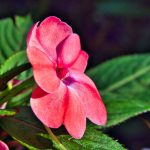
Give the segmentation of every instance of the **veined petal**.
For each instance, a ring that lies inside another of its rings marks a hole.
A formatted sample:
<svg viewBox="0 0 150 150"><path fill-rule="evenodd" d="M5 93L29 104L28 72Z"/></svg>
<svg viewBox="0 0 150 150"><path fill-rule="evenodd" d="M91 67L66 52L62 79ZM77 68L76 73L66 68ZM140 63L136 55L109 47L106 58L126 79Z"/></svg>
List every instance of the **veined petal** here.
<svg viewBox="0 0 150 150"><path fill-rule="evenodd" d="M84 109L86 113L87 118L91 120L94 123L98 125L105 125L107 118L107 114L106 109L104 105L97 89L95 87L93 82L92 84L92 80L89 79L86 75L78 74L76 73L74 76L76 77L75 81L70 84L69 87L73 88L75 93L78 95L78 100L83 104L84 108ZM72 74L72 78L73 78L73 72ZM86 76L84 79L83 76ZM71 77L71 74L70 75Z"/></svg>
<svg viewBox="0 0 150 150"><path fill-rule="evenodd" d="M55 61L56 61L57 57L56 48L60 42L61 42L68 36L72 33L72 30L70 26L63 22L61 20L56 17L52 17L54 16L46 18L44 21L42 21L37 30L37 37L42 46L45 50L48 55Z"/></svg>
<svg viewBox="0 0 150 150"><path fill-rule="evenodd" d="M33 67L33 71L34 77L36 81L37 84L45 91L49 93L53 92L58 88L60 83L60 79L57 77L56 70L56 66L51 61L48 57L48 56L38 49L34 47L29 47L28 46L27 51L28 58Z"/></svg>
<svg viewBox="0 0 150 150"><path fill-rule="evenodd" d="M61 43L60 44L57 48L58 58L58 66L61 67L68 66L72 64L76 60L79 55L81 48L80 43L80 39L78 35L76 34L72 34L69 36Z"/></svg>
<svg viewBox="0 0 150 150"><path fill-rule="evenodd" d="M85 131L86 127L86 118L84 110L82 106L82 104L79 100L79 98L74 91L74 90L68 87L68 103L64 118L64 124L67 130L71 136L77 139L80 139L83 135Z"/></svg>
<svg viewBox="0 0 150 150"><path fill-rule="evenodd" d="M80 51L80 53L77 59L69 68L75 70L82 72L84 72L86 68L88 59L89 58L88 54L84 51Z"/></svg>
<svg viewBox="0 0 150 150"><path fill-rule="evenodd" d="M57 91L51 94L49 93L47 93L40 88L39 87L34 90L32 94L30 102L31 106L32 109L35 114L42 123L49 127L53 128L57 128L61 126L63 122L64 111L66 106L65 101L66 91L66 86L62 83L61 82L60 86Z"/></svg>

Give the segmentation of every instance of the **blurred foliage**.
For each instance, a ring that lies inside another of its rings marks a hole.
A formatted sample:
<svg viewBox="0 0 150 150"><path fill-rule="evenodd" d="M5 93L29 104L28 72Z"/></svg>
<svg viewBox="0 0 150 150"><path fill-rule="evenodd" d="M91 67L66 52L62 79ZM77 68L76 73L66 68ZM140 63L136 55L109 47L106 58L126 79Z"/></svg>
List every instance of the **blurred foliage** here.
<svg viewBox="0 0 150 150"><path fill-rule="evenodd" d="M26 39L27 33L32 24L32 21L30 16L22 17L16 16L14 22L13 21L11 18L1 19L0 24L0 58L0 66L4 61L4 60L8 58L8 57L16 52L21 50L25 50L26 46Z"/></svg>
<svg viewBox="0 0 150 150"><path fill-rule="evenodd" d="M86 50L90 55L90 60L89 67L107 59L115 56L133 53L145 52L150 51L150 45L149 41L150 35L150 0L132 0L134 1L126 0L112 0L114 1L106 0L61 0L63 1L55 0L42 0L44 1L36 0L17 0L13 1L9 0L4 0L6 1L1 1L0 10L0 17L13 16L17 14L22 15L26 14L31 13L34 21L41 20L47 16L51 15L55 15L61 18L73 27L74 31L80 34L82 43L82 48Z"/></svg>

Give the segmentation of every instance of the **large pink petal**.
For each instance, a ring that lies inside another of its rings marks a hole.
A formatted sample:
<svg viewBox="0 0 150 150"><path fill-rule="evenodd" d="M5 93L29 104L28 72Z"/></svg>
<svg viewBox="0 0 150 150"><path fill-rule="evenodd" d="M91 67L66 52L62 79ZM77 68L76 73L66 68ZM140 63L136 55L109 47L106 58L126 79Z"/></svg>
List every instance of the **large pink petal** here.
<svg viewBox="0 0 150 150"><path fill-rule="evenodd" d="M79 74L76 73L75 75L74 73L74 77L76 77L72 83L70 83L69 87L73 88L75 93L78 95L78 100L82 102L86 113L87 118L91 120L94 123L98 125L104 125L106 122L107 118L107 114L106 109L103 103L98 91L95 87L91 80L85 75ZM73 77L73 72L70 76L72 75L72 79ZM85 78L82 77L84 76Z"/></svg>
<svg viewBox="0 0 150 150"><path fill-rule="evenodd" d="M73 89L69 88L68 89L68 103L64 118L64 124L66 128L70 135L77 139L81 138L83 135L85 131L86 127L86 118L84 110L82 104L79 100L79 98L77 94L78 93L75 93Z"/></svg>
<svg viewBox="0 0 150 150"><path fill-rule="evenodd" d="M47 53L52 59L56 61L57 57L56 48L60 42L62 42L66 37L72 33L72 30L70 26L63 22L59 19L56 17L49 17L47 18L43 21L42 21L37 30L37 37L43 47Z"/></svg>
<svg viewBox="0 0 150 150"><path fill-rule="evenodd" d="M0 150L9 150L8 146L2 141L0 139Z"/></svg>
<svg viewBox="0 0 150 150"><path fill-rule="evenodd" d="M43 48L37 39L36 35L36 31L38 27L38 23L40 22L38 22L34 24L31 28L27 36L27 47L31 46L29 47L35 47L42 51L44 51Z"/></svg>
<svg viewBox="0 0 150 150"><path fill-rule="evenodd" d="M40 88L39 87L35 89L33 93L30 101L31 107L36 116L40 119L42 123L49 127L53 128L57 128L61 126L63 122L64 111L66 106L65 101L66 91L66 86L62 83L61 83L59 88L55 93L51 94L47 93Z"/></svg>
<svg viewBox="0 0 150 150"><path fill-rule="evenodd" d="M79 55L81 48L80 43L80 39L78 35L76 34L71 34L67 39L66 37L66 41L65 39L57 48L58 58L58 63L59 67L69 66L70 65L76 60Z"/></svg>
<svg viewBox="0 0 150 150"><path fill-rule="evenodd" d="M70 67L70 69L77 70L81 72L84 72L86 68L88 59L89 58L88 54L84 51L80 51L80 53L77 59Z"/></svg>
<svg viewBox="0 0 150 150"><path fill-rule="evenodd" d="M45 54L41 51L38 49L34 47L28 47L27 49L27 53L29 60L33 67L33 71L34 77L38 85L44 90L49 93L54 91L58 88L60 83L60 79L57 77L56 70L56 65L51 62L50 58L48 58L46 54Z"/></svg>

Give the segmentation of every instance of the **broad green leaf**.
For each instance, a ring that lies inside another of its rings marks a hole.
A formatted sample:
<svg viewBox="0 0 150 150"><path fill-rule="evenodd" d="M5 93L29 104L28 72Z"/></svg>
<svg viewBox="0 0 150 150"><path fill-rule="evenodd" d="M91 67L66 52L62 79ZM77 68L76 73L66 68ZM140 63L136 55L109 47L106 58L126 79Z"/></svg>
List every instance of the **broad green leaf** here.
<svg viewBox="0 0 150 150"><path fill-rule="evenodd" d="M17 16L16 16L14 20L10 18L2 19L0 21L0 55L0 64L1 64L8 58L13 54L18 51L23 50L25 50L26 39L27 33L32 24L32 21L30 16L21 17Z"/></svg>
<svg viewBox="0 0 150 150"><path fill-rule="evenodd" d="M79 149L86 150L90 149L97 150L113 150L111 149L118 150L124 150L126 149L122 147L124 146L122 146L116 141L104 134L99 131L93 130L93 129L91 130L86 132L84 137L80 140L76 140L72 138L69 136L60 136L59 138L62 143L70 150L81 150Z"/></svg>
<svg viewBox="0 0 150 150"><path fill-rule="evenodd" d="M141 55L134 55L126 56L114 59L106 62L88 71L87 73L94 81L100 91L108 112L108 121L107 126L115 125L124 121L125 120L137 115L145 112L150 111L150 58L150 54L145 54Z"/></svg>
<svg viewBox="0 0 150 150"><path fill-rule="evenodd" d="M16 114L16 111L15 110L5 109L0 109L0 116L12 116Z"/></svg>
<svg viewBox="0 0 150 150"><path fill-rule="evenodd" d="M130 118L138 115L145 112L150 111L150 99L149 101L147 96L147 98L144 98L144 93L142 94L141 92L141 97L143 94L143 98L141 100L137 93L137 96L131 93L121 94L117 94L109 93L103 94L102 92L102 96L106 106L108 113L108 123L107 121L106 127L108 127L113 125L117 125L117 124L122 122Z"/></svg>
<svg viewBox="0 0 150 150"><path fill-rule="evenodd" d="M15 68L15 67L19 67L20 66L28 63L28 60L26 55L26 51L21 51L16 53L15 53L6 60L0 67L0 76L2 76L2 75L7 73L9 71Z"/></svg>
<svg viewBox="0 0 150 150"><path fill-rule="evenodd" d="M58 138L63 145L66 149L67 150L125 150L125 148L123 148L123 146L116 141L111 138L105 134L104 134L101 132L92 128L91 130L90 128L86 130L85 134L82 139L77 140L68 135L62 135L58 136ZM42 136L46 138L51 140L51 137L48 135L44 135L44 134L40 136ZM56 148L61 150L61 147L55 143L54 145Z"/></svg>
<svg viewBox="0 0 150 150"><path fill-rule="evenodd" d="M25 143L30 146L41 150L42 149L47 149L51 147L51 143L50 141L39 136L39 134L43 133L44 135L46 132L46 131L43 126L36 118L32 112L30 108L26 107L23 107L18 109L18 114L12 117L8 117L0 118L0 126L13 137L22 142Z"/></svg>

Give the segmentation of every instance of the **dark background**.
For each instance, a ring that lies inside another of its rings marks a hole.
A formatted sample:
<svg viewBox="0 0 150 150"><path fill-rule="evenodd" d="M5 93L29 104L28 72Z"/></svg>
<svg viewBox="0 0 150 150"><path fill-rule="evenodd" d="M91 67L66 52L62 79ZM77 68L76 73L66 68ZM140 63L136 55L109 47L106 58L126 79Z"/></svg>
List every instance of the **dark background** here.
<svg viewBox="0 0 150 150"><path fill-rule="evenodd" d="M123 55L150 52L150 0L0 0L0 18L11 17L18 15L22 15L31 14L35 23L39 20L42 21L45 17L53 15L58 17L72 26L73 30L80 35L81 38L82 48L90 54L89 64L88 66L89 68L108 59ZM149 119L149 114L147 114L137 117L109 130L108 133L117 139L122 143L128 148L134 150L139 150L145 147L150 147L150 131L143 118L148 117Z"/></svg>

